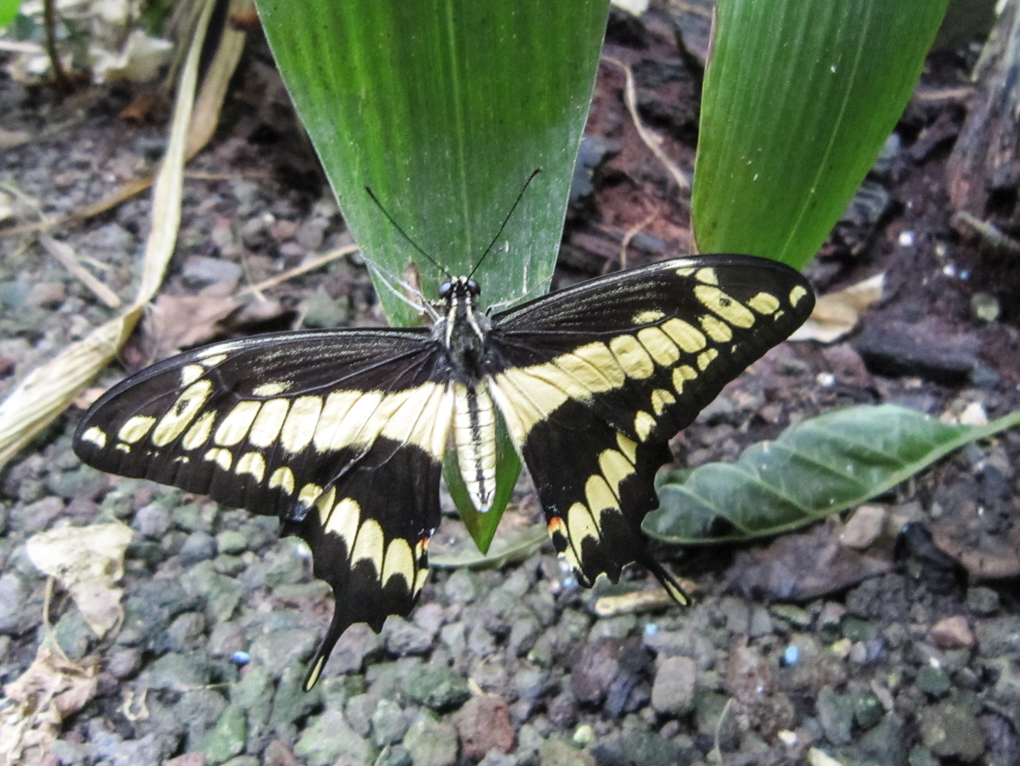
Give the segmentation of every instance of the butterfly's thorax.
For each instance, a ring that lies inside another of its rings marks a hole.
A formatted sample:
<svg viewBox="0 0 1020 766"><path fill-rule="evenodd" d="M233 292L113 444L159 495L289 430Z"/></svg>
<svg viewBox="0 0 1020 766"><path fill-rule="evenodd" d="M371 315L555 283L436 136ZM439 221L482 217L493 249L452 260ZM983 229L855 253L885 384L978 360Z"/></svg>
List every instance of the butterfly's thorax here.
<svg viewBox="0 0 1020 766"><path fill-rule="evenodd" d="M477 312L478 285L467 277L459 277L443 285L439 290L446 303L446 315L433 326L433 336L443 344L454 396L453 440L460 472L474 506L481 512L488 511L492 505L495 487L496 423L494 407L485 377L486 369L487 342L490 325L488 317Z"/></svg>

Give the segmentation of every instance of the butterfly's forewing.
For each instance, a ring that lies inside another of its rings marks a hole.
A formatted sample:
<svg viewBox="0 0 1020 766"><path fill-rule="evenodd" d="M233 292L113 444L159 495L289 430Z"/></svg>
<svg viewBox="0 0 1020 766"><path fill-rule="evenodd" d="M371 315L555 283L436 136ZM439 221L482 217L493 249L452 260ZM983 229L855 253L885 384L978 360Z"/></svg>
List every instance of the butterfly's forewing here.
<svg viewBox="0 0 1020 766"><path fill-rule="evenodd" d="M702 256L672 260L590 281L495 316L489 344L493 352L493 395L534 479L556 547L574 563L582 581L593 581L600 572L615 580L624 564L637 560L651 567L676 597L683 598L675 584L646 552L640 522L657 504L652 480L658 467L670 459L667 440L688 425L731 379L802 324L814 305L813 293L801 274L779 263L747 256Z"/></svg>
<svg viewBox="0 0 1020 766"><path fill-rule="evenodd" d="M440 519L438 491L450 420L451 397L438 360L442 347L423 330L362 330L278 334L213 345L157 364L115 386L90 409L75 432L75 450L86 463L109 472L157 481L209 496L222 503L281 518L287 533L300 535L312 547L315 575L331 585L337 598L333 621L314 661L307 683L313 684L337 638L349 624L363 620L379 631L387 614L408 615L425 580L427 542Z"/></svg>

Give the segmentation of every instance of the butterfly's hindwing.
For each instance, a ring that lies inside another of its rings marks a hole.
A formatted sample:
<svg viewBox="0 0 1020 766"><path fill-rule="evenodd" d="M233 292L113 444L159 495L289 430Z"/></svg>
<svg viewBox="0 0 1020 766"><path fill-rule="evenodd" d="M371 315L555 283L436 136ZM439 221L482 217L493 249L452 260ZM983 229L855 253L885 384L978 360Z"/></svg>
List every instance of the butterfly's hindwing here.
<svg viewBox="0 0 1020 766"><path fill-rule="evenodd" d="M689 423L741 371L802 324L813 306L813 295L802 276L782 264L744 256L711 256L676 259L588 282L494 317L489 343L500 365L492 372L493 395L535 481L551 530L565 538L557 544L569 552L582 579L590 581L601 572L616 580L621 565L634 560L651 563L639 528L644 516L658 505L652 482L657 469L671 458L666 442ZM621 532L620 521L625 521L630 533ZM675 585L657 571L669 589Z"/></svg>

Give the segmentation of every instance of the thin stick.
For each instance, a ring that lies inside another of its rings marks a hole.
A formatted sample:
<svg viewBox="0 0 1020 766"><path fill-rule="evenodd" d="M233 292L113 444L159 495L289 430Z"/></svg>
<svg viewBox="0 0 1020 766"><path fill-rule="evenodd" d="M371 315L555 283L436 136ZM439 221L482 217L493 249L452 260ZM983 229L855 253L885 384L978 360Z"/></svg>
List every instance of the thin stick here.
<svg viewBox="0 0 1020 766"><path fill-rule="evenodd" d="M643 125L637 111L636 93L632 71L627 64L613 57L603 56L603 60L622 69L625 75L625 102L635 127L641 139L672 176L679 187L682 193L689 193L691 186L688 176L663 152L655 135Z"/></svg>
<svg viewBox="0 0 1020 766"><path fill-rule="evenodd" d="M292 278L316 269L334 260L359 250L358 245L346 245L302 264L295 268L254 285L249 286L239 291L240 295L257 293L286 281Z"/></svg>
<svg viewBox="0 0 1020 766"><path fill-rule="evenodd" d="M39 243L75 277L109 307L116 309L122 305L122 301L113 291L81 265L73 249L65 243L57 241L47 232L43 231L38 234Z"/></svg>

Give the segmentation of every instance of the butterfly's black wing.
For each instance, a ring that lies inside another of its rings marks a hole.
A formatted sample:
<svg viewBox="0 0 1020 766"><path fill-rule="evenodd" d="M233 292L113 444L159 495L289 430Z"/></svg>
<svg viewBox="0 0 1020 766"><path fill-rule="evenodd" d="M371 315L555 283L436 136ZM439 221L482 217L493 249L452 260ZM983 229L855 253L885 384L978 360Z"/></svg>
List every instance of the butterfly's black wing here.
<svg viewBox="0 0 1020 766"><path fill-rule="evenodd" d="M408 615L427 576L426 543L441 519L437 494L451 417L452 400L441 360L442 346L424 330L359 330L276 334L217 344L172 358L132 376L110 390L86 413L75 434L74 449L86 463L108 472L152 480L207 495L224 504L281 518L286 533L300 535L312 548L315 576L329 582L337 596L333 621L312 665L307 684L314 683L334 644L349 624L364 621L378 631L388 614Z"/></svg>
<svg viewBox="0 0 1020 766"><path fill-rule="evenodd" d="M489 377L495 400L535 482L556 547L568 557L582 582L590 583L602 572L615 581L623 565L636 560L650 567L679 600L684 599L678 587L647 552L640 525L645 515L658 505L652 482L657 469L672 458L667 441L691 422L731 379L797 328L808 317L815 301L807 281L797 271L776 262L748 256L720 255L676 259L593 280L494 316L490 336Z"/></svg>

